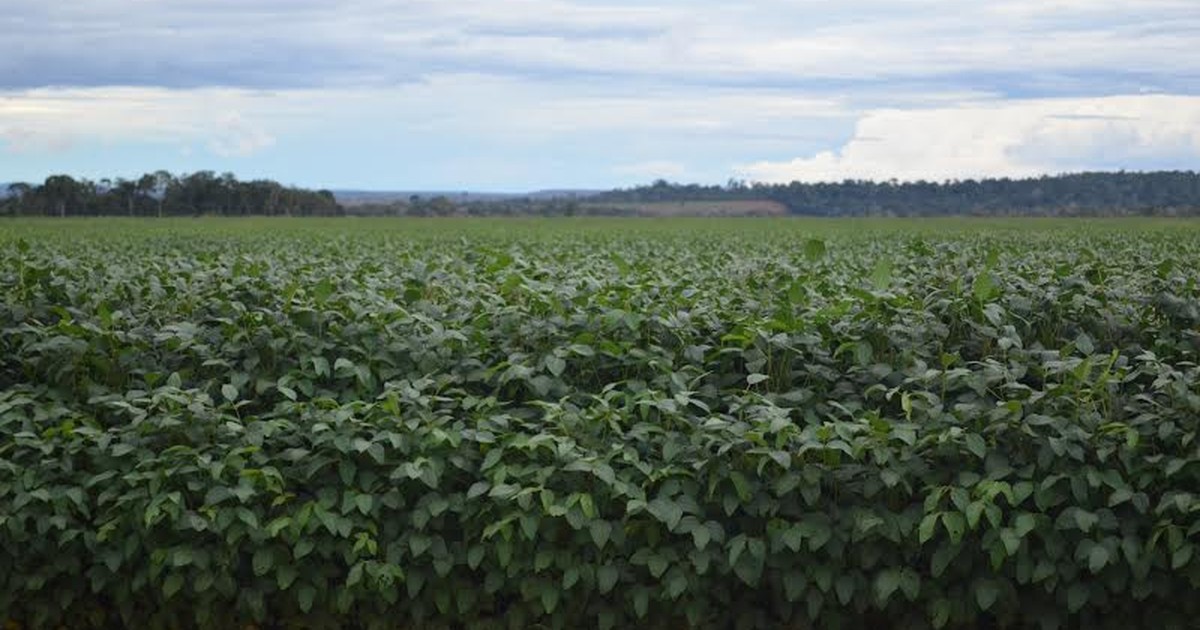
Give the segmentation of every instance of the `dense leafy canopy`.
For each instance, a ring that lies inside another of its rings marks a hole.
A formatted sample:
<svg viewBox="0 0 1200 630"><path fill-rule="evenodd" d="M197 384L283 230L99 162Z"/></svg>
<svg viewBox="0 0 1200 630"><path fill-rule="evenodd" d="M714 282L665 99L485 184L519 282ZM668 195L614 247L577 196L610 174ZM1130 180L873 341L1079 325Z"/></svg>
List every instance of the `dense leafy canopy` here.
<svg viewBox="0 0 1200 630"><path fill-rule="evenodd" d="M335 216L343 214L343 210L329 190L313 191L284 186L272 180L239 181L232 173L217 175L208 170L177 176L165 171L158 171L133 179L116 178L94 181L53 174L41 184L14 183L0 188L0 215L32 216L47 215L63 217L109 215L130 216L227 215Z"/></svg>
<svg viewBox="0 0 1200 630"><path fill-rule="evenodd" d="M497 627L1188 628L1200 614L1200 458L1196 439L1200 421L1200 226L1189 223L1012 223L613 222L49 222L0 225L0 611L25 627Z"/></svg>

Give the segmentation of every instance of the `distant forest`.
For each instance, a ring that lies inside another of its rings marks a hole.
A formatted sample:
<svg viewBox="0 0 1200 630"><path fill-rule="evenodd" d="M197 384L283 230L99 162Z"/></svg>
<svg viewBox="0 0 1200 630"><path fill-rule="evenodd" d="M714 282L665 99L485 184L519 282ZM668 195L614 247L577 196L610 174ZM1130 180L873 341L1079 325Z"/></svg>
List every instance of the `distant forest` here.
<svg viewBox="0 0 1200 630"><path fill-rule="evenodd" d="M1094 172L1021 179L997 179L901 182L846 181L838 183L749 184L732 180L725 187L673 184L660 180L648 186L607 192L588 199L589 203L610 202L652 202L694 200L771 200L783 204L791 214L814 216L946 216L950 215L1019 216L1200 215L1200 173L1189 171L1142 172Z"/></svg>
<svg viewBox="0 0 1200 630"><path fill-rule="evenodd" d="M165 171L158 171L133 179L76 179L66 175L52 175L40 184L13 183L7 186L7 195L0 203L0 215L97 216L106 215L143 216L248 215L329 216L344 214L331 191L315 191L285 186L270 180L240 181L231 173L218 175L208 170L177 176Z"/></svg>
<svg viewBox="0 0 1200 630"><path fill-rule="evenodd" d="M291 188L269 180L239 181L232 175L204 171L178 176L160 170L135 179L75 179L65 175L53 175L40 184L12 183L0 203L0 215L94 216L103 215L150 216L243 215L336 216L345 214L399 216L520 216L656 214L660 209L678 214L679 208L667 208L667 203L772 201L782 205L791 215L820 216L1200 216L1200 173L1191 171L1133 172L1092 172L1031 178L901 182L847 181L839 183L762 184L730 181L724 185L677 184L659 180L645 186L594 193L501 198L418 196L386 203L339 204L333 192Z"/></svg>

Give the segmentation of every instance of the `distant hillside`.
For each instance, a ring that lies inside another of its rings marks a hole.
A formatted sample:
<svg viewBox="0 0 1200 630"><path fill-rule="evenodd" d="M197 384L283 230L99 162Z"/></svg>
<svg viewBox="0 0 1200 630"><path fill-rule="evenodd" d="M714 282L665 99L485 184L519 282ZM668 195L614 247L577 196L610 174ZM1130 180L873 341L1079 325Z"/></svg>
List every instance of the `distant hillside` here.
<svg viewBox="0 0 1200 630"><path fill-rule="evenodd" d="M523 193L502 193L481 191L395 191L361 190L333 190L334 197L344 206L353 206L371 204L388 204L408 201L414 197L428 199L443 197L455 203L464 203L498 201L520 199L541 200L583 198L606 192L599 190L542 190Z"/></svg>
<svg viewBox="0 0 1200 630"><path fill-rule="evenodd" d="M683 201L629 202L596 203L587 201L582 204L582 214L613 214L625 216L678 217L686 216L710 217L757 216L781 216L787 214L787 208L779 202L767 200L742 200L720 201L689 200Z"/></svg>

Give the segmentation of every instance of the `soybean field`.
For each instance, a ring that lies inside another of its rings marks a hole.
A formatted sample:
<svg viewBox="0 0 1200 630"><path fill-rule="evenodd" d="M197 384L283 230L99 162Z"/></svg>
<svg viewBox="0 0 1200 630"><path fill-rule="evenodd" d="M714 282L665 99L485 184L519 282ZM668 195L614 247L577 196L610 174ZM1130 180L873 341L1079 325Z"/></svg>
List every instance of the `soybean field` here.
<svg viewBox="0 0 1200 630"><path fill-rule="evenodd" d="M334 220L282 219L18 220L0 222L0 621L12 628L962 628L1194 628L1200 608L1200 223L1181 220L790 220L786 219Z"/></svg>

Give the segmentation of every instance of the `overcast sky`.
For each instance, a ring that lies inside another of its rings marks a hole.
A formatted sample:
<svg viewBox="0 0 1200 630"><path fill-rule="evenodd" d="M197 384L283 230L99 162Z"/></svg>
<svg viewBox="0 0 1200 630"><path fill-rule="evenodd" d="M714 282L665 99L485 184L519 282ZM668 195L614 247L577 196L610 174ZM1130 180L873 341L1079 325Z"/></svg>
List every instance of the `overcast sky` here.
<svg viewBox="0 0 1200 630"><path fill-rule="evenodd" d="M38 181L56 171L87 177L205 169L308 186L385 189L502 190L633 185L654 179L723 183L731 178L765 181L1016 176L1094 169L1200 169L1200 0L795 0L789 1L607 0L5 0L0 29L0 181Z"/></svg>

